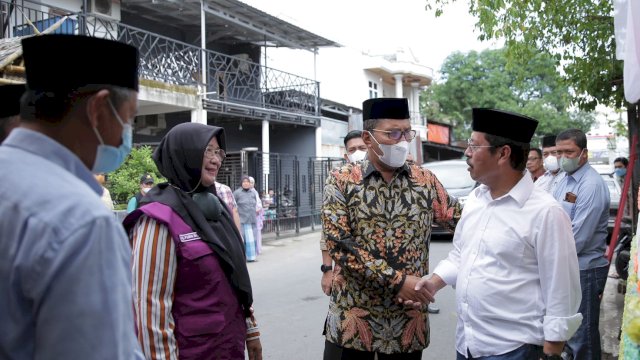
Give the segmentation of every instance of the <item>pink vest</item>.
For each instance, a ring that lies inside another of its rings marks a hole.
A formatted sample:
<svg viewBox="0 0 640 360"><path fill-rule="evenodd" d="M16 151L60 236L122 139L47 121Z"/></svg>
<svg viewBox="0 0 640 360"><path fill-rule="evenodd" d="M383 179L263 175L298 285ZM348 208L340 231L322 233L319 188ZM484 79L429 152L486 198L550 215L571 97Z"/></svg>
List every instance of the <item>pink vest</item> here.
<svg viewBox="0 0 640 360"><path fill-rule="evenodd" d="M133 228L139 217L144 214L167 226L172 236L176 249L177 265L172 312L175 323L174 333L178 345L179 359L216 360L245 360L244 352L246 337L246 325L241 306L212 248L169 207L160 203L150 203L136 210L127 216L123 223L128 231Z"/></svg>

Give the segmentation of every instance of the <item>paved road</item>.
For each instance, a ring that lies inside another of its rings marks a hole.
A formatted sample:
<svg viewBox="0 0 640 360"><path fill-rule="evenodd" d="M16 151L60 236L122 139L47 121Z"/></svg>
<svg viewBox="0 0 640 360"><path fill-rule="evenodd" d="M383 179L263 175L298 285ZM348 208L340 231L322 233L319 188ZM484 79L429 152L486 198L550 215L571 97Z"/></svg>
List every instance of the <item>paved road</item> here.
<svg viewBox="0 0 640 360"><path fill-rule="evenodd" d="M323 294L320 287L320 271L321 257L318 245L318 232L294 238L267 242L258 262L248 264L254 290L256 316L261 328L264 359L279 360L310 360L321 359L324 346L322 331L328 304L328 297ZM423 360L444 360L455 359L454 340L455 324L456 320L454 294L452 288L448 287L438 293L437 302L441 309L440 314L430 316L431 326L431 346L424 352ZM451 247L451 243L447 241L432 242L431 255L432 266L445 257Z"/></svg>

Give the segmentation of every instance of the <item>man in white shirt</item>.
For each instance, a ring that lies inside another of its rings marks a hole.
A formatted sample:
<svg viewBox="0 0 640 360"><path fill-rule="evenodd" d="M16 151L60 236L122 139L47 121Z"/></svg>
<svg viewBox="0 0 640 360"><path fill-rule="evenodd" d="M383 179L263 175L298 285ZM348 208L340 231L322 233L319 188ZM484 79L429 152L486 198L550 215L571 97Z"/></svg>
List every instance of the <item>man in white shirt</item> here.
<svg viewBox="0 0 640 360"><path fill-rule="evenodd" d="M546 191L547 193L552 194L560 180L562 180L566 174L565 172L561 170L559 165L555 143L556 135L547 135L542 138L542 147L543 165L546 171L535 183L536 186Z"/></svg>
<svg viewBox="0 0 640 360"><path fill-rule="evenodd" d="M456 288L458 320L456 334L457 360L489 357L502 360L559 359L565 341L571 337L581 323L582 316L577 312L581 298L578 261L570 221L563 209L551 196L535 186L524 170L531 138L537 126L537 120L516 114L492 109L473 109L472 133L465 153L471 177L482 184L471 193L455 231L453 242L454 248L445 260L439 263L431 277L426 277L415 287L434 294L448 283Z"/></svg>

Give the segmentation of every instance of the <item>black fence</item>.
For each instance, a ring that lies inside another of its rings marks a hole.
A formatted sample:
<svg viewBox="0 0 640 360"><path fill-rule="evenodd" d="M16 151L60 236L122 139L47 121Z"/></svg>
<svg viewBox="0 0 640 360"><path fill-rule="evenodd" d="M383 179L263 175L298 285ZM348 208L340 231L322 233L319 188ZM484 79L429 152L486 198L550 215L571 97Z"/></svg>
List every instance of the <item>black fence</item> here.
<svg viewBox="0 0 640 360"><path fill-rule="evenodd" d="M228 185L234 190L240 187L242 174L251 176L256 180L255 187L263 200L264 217L262 233L267 234L273 233L277 237L284 235L297 234L303 231L313 231L320 227L320 212L322 204L322 195L325 181L331 169L343 163L341 158L328 158L304 157L295 155L240 151L241 152L229 153L218 175L218 181ZM269 196L270 191L274 196Z"/></svg>

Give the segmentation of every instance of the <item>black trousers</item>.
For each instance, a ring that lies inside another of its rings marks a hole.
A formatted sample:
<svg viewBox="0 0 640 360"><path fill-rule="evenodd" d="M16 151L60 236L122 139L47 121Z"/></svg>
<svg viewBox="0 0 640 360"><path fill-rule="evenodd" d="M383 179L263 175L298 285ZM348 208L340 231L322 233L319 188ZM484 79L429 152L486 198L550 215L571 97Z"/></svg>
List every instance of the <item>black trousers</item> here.
<svg viewBox="0 0 640 360"><path fill-rule="evenodd" d="M422 350L409 353L389 354L362 351L341 347L327 341L325 341L324 355L323 360L374 360L377 354L377 360L420 360L422 357Z"/></svg>

